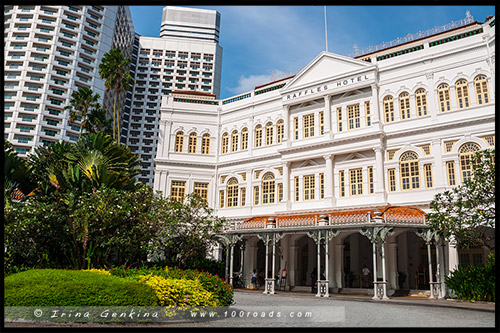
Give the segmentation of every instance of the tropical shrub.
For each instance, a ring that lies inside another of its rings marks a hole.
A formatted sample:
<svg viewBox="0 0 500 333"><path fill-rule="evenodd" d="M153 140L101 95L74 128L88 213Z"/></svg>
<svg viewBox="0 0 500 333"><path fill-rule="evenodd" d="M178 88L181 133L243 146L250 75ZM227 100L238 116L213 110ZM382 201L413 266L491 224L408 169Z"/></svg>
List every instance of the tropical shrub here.
<svg viewBox="0 0 500 333"><path fill-rule="evenodd" d="M53 194L31 196L22 204L13 204L4 208L4 235L6 252L4 258L4 268L6 273L15 273L23 267L56 268L72 266L73 257L71 236L68 232L67 219L68 211L66 205Z"/></svg>
<svg viewBox="0 0 500 333"><path fill-rule="evenodd" d="M160 276L149 274L141 278L139 282L146 284L154 289L160 305L164 306L216 306L218 301L214 298L213 294L204 289L199 280L177 279L165 278Z"/></svg>
<svg viewBox="0 0 500 333"><path fill-rule="evenodd" d="M73 270L36 269L7 276L4 281L5 288L4 301L4 306L157 306L157 298L153 289L148 285L113 276Z"/></svg>
<svg viewBox="0 0 500 333"><path fill-rule="evenodd" d="M490 254L486 265L476 266L460 266L454 271L453 271L449 277L445 277L445 281L448 287L453 290L459 299L471 301L484 301L495 302L495 281L496 277L495 266L495 258L494 254Z"/></svg>
<svg viewBox="0 0 500 333"><path fill-rule="evenodd" d="M160 276L167 279L177 279L198 280L203 288L207 291L213 294L217 306L230 306L233 300L233 288L230 284L223 280L219 276L206 272L202 272L194 270L182 270L176 267L166 267L165 269L158 267L126 268L122 266L120 267L110 267L109 272L113 275L135 279L139 279L143 276L151 274L155 276Z"/></svg>

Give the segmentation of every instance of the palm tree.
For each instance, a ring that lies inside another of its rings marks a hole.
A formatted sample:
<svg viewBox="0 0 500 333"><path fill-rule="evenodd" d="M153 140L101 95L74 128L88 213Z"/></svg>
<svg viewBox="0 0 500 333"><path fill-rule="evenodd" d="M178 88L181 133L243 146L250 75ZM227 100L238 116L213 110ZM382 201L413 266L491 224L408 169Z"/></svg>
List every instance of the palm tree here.
<svg viewBox="0 0 500 333"><path fill-rule="evenodd" d="M80 130L81 135L82 130L86 128L88 124L88 116L91 111L97 108L100 108L100 104L98 102L100 95L96 93L94 95L92 89L85 87L73 92L70 100L70 104L64 108L70 110L70 117L69 119L72 123L78 116L82 117L81 125Z"/></svg>
<svg viewBox="0 0 500 333"><path fill-rule="evenodd" d="M107 116L107 111L103 108L93 108L88 115L88 121L86 125L85 130L90 133L104 132L111 135L112 133L112 127L111 120Z"/></svg>
<svg viewBox="0 0 500 333"><path fill-rule="evenodd" d="M35 185L29 178L29 171L24 160L18 156L16 152L12 148L11 143L4 138L4 203L6 206L10 203L12 194L16 191L20 191L25 195L29 194L34 189Z"/></svg>
<svg viewBox="0 0 500 333"><path fill-rule="evenodd" d="M116 139L119 144L120 140L120 131L119 120L120 115L117 109L117 104L121 95L125 92L129 90L134 81L129 72L129 65L132 61L129 59L124 57L120 50L115 47L105 54L99 66L99 74L101 78L105 80L105 92L112 90L114 98L113 105L113 139ZM117 133L115 136L115 128Z"/></svg>

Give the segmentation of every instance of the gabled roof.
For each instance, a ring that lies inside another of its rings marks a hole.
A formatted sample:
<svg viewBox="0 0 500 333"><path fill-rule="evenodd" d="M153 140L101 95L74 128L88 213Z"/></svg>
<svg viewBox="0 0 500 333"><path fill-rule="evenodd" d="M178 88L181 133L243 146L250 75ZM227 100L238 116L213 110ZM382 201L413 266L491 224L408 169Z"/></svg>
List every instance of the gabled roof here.
<svg viewBox="0 0 500 333"><path fill-rule="evenodd" d="M284 93L296 89L301 89L306 86L315 84L322 80L330 77L333 79L375 67L375 65L368 62L359 60L336 54L323 51L288 82L281 92Z"/></svg>

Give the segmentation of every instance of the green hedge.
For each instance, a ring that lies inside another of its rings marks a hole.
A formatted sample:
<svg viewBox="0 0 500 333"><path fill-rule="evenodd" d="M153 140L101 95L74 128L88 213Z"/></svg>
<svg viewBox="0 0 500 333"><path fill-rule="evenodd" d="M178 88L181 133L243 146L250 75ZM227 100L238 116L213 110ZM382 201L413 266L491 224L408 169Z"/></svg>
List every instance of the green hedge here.
<svg viewBox="0 0 500 333"><path fill-rule="evenodd" d="M73 270L35 269L11 275L5 278L5 294L4 298L5 306L157 306L157 298L153 289L147 285L113 276Z"/></svg>
<svg viewBox="0 0 500 333"><path fill-rule="evenodd" d="M495 256L491 253L485 266L479 266L475 267L471 266L459 266L455 271L451 272L450 277L446 277L445 281L448 287L454 291L459 299L471 301L482 301L495 302L495 280L496 276L495 267Z"/></svg>
<svg viewBox="0 0 500 333"><path fill-rule="evenodd" d="M230 284L223 280L217 275L206 272L202 272L195 270L182 270L176 267L169 267L163 268L159 267L143 268L137 268L113 267L107 270L113 275L130 278L137 281L141 275L143 276L151 274L165 278L176 279L199 280L204 289L213 294L217 301L217 306L228 306L232 304L233 300L233 288Z"/></svg>

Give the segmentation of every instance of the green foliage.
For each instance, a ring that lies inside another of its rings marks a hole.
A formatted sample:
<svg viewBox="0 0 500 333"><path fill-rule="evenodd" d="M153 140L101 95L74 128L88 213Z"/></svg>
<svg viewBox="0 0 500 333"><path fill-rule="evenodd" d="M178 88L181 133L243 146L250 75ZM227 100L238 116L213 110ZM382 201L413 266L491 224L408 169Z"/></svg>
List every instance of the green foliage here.
<svg viewBox="0 0 500 333"><path fill-rule="evenodd" d="M150 250L149 241L156 236L157 228L153 220L149 219L153 192L150 187L145 186L133 192L106 188L102 188L93 192L83 194L75 208L72 214L74 228L78 244L87 263L88 268L122 264L127 265L137 265L146 261L148 251Z"/></svg>
<svg viewBox="0 0 500 333"><path fill-rule="evenodd" d="M494 250L494 245L491 238L488 234L495 225L495 149L477 152L472 158L473 172L473 176L470 180L466 180L463 184L445 192L436 194L435 199L429 204L432 212L428 214L429 224L434 230L439 230L446 239L450 240L454 238L460 248L467 248L471 246L486 246Z"/></svg>
<svg viewBox="0 0 500 333"><path fill-rule="evenodd" d="M186 269L190 269L200 271L206 272L210 273L214 275L223 276L225 275L225 261L220 261L203 257L194 257L187 262L185 266Z"/></svg>
<svg viewBox="0 0 500 333"><path fill-rule="evenodd" d="M217 302L211 293L204 289L199 280L177 279L164 278L160 276L150 274L142 277L139 281L153 288L156 294L160 305L165 306L216 306Z"/></svg>
<svg viewBox="0 0 500 333"><path fill-rule="evenodd" d="M4 138L4 204L9 205L12 200L11 196L16 189L18 189L25 194L29 194L34 188L34 183L30 180L28 168L25 163L12 148L11 143Z"/></svg>
<svg viewBox="0 0 500 333"><path fill-rule="evenodd" d="M103 58L99 66L99 74L101 79L105 80L104 84L106 89L106 92L111 91L113 92L113 122L112 126L113 132L113 139L119 142L120 134L120 129L119 127L120 121L119 117L120 113L117 107L117 102L119 105L119 98L124 95L123 93L129 90L134 81L129 72L130 59L124 57L120 50L117 47L104 54Z"/></svg>
<svg viewBox="0 0 500 333"><path fill-rule="evenodd" d="M495 281L496 277L495 264L495 255L491 253L485 266L481 265L476 267L470 265L468 266L460 266L454 271L453 271L449 277L445 277L445 281L448 287L454 291L459 299L471 301L482 301L495 302Z"/></svg>
<svg viewBox="0 0 500 333"><path fill-rule="evenodd" d="M144 284L124 279L118 277L79 271L46 269L41 271L37 269L11 275L5 278L5 287L4 306L152 306L157 305L156 294L152 288Z"/></svg>
<svg viewBox="0 0 500 333"><path fill-rule="evenodd" d="M71 250L71 237L67 226L68 207L53 193L46 195L32 195L22 204L14 204L4 209L4 236L6 252L4 266L5 272L16 272L21 267L63 267L71 266L74 259L74 254Z"/></svg>
<svg viewBox="0 0 500 333"><path fill-rule="evenodd" d="M165 199L160 197L156 198L153 204L151 220L154 220L159 229L158 236L153 240L153 244L159 253L154 254L158 257L171 258L175 258L174 266L185 268L188 262L196 258L205 257L207 250L215 243L213 236L220 231L226 219L215 216L205 200L199 196L193 193L186 196L185 201L181 202L169 198Z"/></svg>
<svg viewBox="0 0 500 333"><path fill-rule="evenodd" d="M233 300L233 289L231 285L216 275L206 272L202 272L194 270L182 270L176 267L167 267L164 269L159 267L126 268L122 266L120 267L111 267L108 271L113 275L135 279L151 274L155 276L160 276L167 279L178 279L197 280L200 282L204 289L213 294L216 301L216 306L229 306Z"/></svg>
<svg viewBox="0 0 500 333"><path fill-rule="evenodd" d="M82 118L80 131L85 130L89 131L89 115L93 110L100 109L101 105L98 102L100 95L96 93L94 94L91 88L86 87L82 88L79 88L79 90L72 93L69 103L70 104L64 108L68 110L70 116L69 121L74 122L79 115Z"/></svg>

